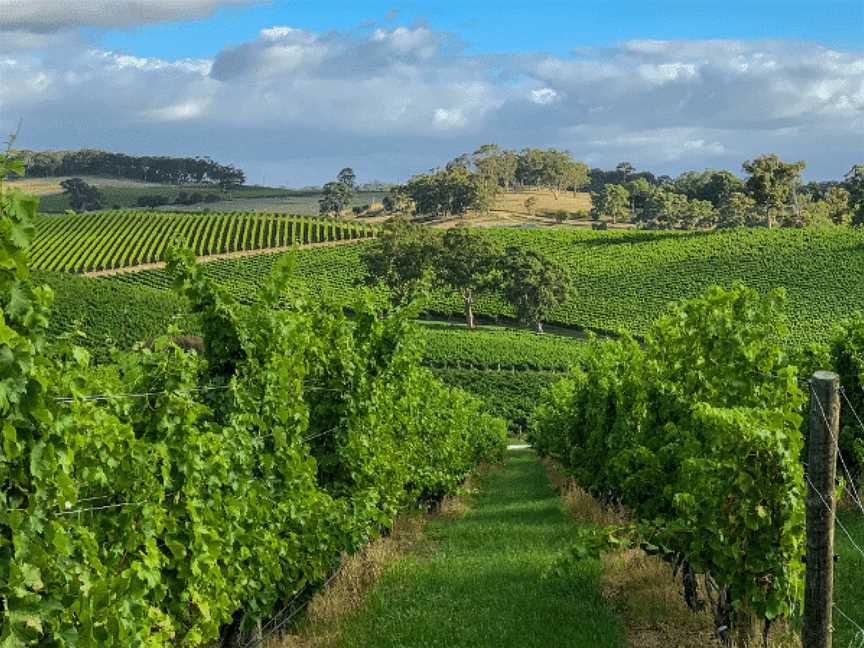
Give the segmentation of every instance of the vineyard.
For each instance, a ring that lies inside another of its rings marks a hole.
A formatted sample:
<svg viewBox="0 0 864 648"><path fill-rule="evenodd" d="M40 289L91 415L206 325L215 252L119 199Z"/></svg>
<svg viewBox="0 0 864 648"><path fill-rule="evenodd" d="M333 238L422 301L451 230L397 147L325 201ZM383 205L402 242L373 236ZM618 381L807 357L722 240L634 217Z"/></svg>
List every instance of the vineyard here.
<svg viewBox="0 0 864 648"><path fill-rule="evenodd" d="M586 343L583 339L557 336L544 336L528 331L489 326L470 331L463 326L436 322L425 322L424 326L427 342L425 358L436 367L495 369L536 370L554 370L565 371L580 364L586 353Z"/></svg>
<svg viewBox="0 0 864 648"><path fill-rule="evenodd" d="M33 243L32 262L34 268L43 271L76 273L118 268L162 261L167 248L173 245L189 247L197 256L316 243L361 239L373 236L373 230L367 225L314 218L269 214L241 213L185 214L139 211L120 211L76 215L40 216L34 221L38 233Z"/></svg>
<svg viewBox="0 0 864 648"><path fill-rule="evenodd" d="M860 281L864 258L864 231L850 228L765 230L747 229L709 233L599 232L564 230L518 230L490 229L488 235L502 244L535 249L565 266L575 288L575 296L553 312L549 321L567 327L644 334L670 301L699 295L711 285L730 287L738 281L763 291L779 287L786 289L791 341L798 343L828 340L834 323L848 313L864 306L864 282ZM362 248L374 242L338 248L300 251L294 285L304 285L315 294L332 289L352 295L367 277L360 258ZM238 296L246 295L267 274L278 256L267 255L251 258L221 260L208 265L206 272ZM476 312L491 319L512 317L512 311L500 294L479 295ZM437 292L426 309L459 318L463 306L455 294ZM131 274L114 280L160 288L171 285L166 273L157 270ZM382 300L387 292L379 288Z"/></svg>
<svg viewBox="0 0 864 648"><path fill-rule="evenodd" d="M801 459L808 428L802 415L808 398L806 378L814 367L796 366L785 345L789 333L782 292L763 295L742 286L727 291L714 286L701 297L677 303L653 323L641 345L629 339L599 342L572 375L544 392L534 418L530 437L535 447L565 463L579 484L590 492L624 503L635 521L589 540L585 552L632 542L650 547L681 568L685 597L693 609L710 601L722 635L732 626L748 644L764 629L766 638L772 620L799 615L804 596L805 496L809 480ZM864 510L853 481L864 459L864 430L855 412L861 408L862 347L864 320L848 321L833 343L830 357L822 357L816 366L835 367L851 396L843 415L840 464L852 505ZM837 621L838 634L852 638L854 627L847 616ZM854 563L844 569L838 583L860 579ZM844 598L834 603L859 609L860 601ZM770 624L755 629L756 619Z"/></svg>
<svg viewBox="0 0 864 648"><path fill-rule="evenodd" d="M252 307L242 305L205 277L189 252L167 255L178 293L172 304L160 298L171 293L64 276L71 290L83 295L90 286L115 303L112 324L123 329L128 291L138 291L134 317L145 319L163 302L167 316L193 317L208 341L204 354L179 349L165 327L150 347L124 353L96 368L89 353L65 337L51 335L52 306L62 313L69 294L54 304L52 290L33 281L28 268L36 202L23 194L0 192L0 248L8 261L0 267L0 415L3 419L0 505L0 595L3 601L0 640L4 645L133 646L201 646L216 641L243 646L263 622L279 621L294 600L335 572L343 553L357 551L389 528L400 509L452 494L477 463L500 460L504 449L505 422L489 415L479 400L442 384L419 364L422 346L412 323L401 315L382 319L371 302L357 302L349 315L339 302L297 300L290 310L278 309L291 269L282 261L259 287ZM0 181L9 172L0 162Z"/></svg>

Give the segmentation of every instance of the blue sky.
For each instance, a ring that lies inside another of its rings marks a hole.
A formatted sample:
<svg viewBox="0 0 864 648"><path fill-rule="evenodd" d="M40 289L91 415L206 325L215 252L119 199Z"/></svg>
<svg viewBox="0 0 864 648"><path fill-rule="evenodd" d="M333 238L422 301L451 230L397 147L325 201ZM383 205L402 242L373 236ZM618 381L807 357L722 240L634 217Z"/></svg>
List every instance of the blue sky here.
<svg viewBox="0 0 864 648"><path fill-rule="evenodd" d="M361 29L369 24L398 25L428 24L432 28L457 34L473 53L526 52L541 51L563 56L576 47L611 45L628 39L788 39L816 42L836 48L861 47L864 42L864 3L860 0L727 0L720 2L670 0L629 2L602 0L536 1L408 2L368 0L364 2L296 0L275 0L252 6L223 8L207 19L103 32L94 35L104 46L144 56L156 56L164 58L211 57L227 45L234 45L253 39L261 29L280 24L316 31Z"/></svg>
<svg viewBox="0 0 864 648"><path fill-rule="evenodd" d="M326 182L343 166L354 166L360 180L399 181L491 142L508 148L553 147L567 150L593 167L611 168L625 159L639 168L674 176L688 169L725 168L741 174L741 162L766 153L807 162L806 179L839 178L864 155L864 0L683 2L564 1L432 2L272 0L0 0L0 131L11 132L23 117L20 146L36 149L99 148L133 154L204 155L243 167L252 180L299 186Z"/></svg>

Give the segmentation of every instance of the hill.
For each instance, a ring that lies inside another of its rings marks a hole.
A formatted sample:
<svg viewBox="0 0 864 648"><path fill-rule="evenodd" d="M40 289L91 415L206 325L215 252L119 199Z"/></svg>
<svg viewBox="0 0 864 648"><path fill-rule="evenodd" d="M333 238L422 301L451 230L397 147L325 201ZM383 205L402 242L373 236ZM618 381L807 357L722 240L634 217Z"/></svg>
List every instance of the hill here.
<svg viewBox="0 0 864 648"><path fill-rule="evenodd" d="M34 268L47 271L82 272L119 268L162 261L167 246L180 244L189 247L199 256L248 250L285 247L297 243L303 244L350 240L371 236L373 231L369 226L354 222L344 223L318 218L286 216L282 214L228 213L186 214L139 211L120 211L57 216L39 216L36 221L37 235L34 241L31 256Z"/></svg>
<svg viewBox="0 0 864 648"><path fill-rule="evenodd" d="M738 281L764 291L784 287L788 296L788 310L793 326L791 337L800 343L828 339L833 324L864 306L864 230L840 227L821 230L803 229L745 229L699 233L631 231L587 231L564 227L545 230L489 229L486 234L502 244L535 249L565 265L576 289L574 298L554 312L549 322L567 327L642 334L670 301L695 296L711 285L731 286ZM297 281L315 293L325 289L348 291L366 279L360 257L364 244L342 248L307 250L299 253ZM224 260L208 264L207 273L226 282L239 294L248 295L274 263L272 254L249 258ZM477 314L493 320L511 318L512 312L501 296L493 293L478 299ZM429 311L459 318L463 306L453 295L436 293L427 307ZM115 278L119 281L165 287L170 283L163 271L149 271Z"/></svg>

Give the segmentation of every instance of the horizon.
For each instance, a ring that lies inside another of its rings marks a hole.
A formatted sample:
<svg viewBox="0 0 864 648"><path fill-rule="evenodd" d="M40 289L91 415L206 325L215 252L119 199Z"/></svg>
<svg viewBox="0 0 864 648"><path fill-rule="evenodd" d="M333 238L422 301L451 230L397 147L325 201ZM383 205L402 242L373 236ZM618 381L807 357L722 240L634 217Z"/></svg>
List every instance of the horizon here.
<svg viewBox="0 0 864 648"><path fill-rule="evenodd" d="M18 147L37 150L94 148L136 155L204 156L245 169L249 184L298 187L323 184L345 166L354 168L360 182L399 182L489 142L510 149L560 147L591 167L610 169L625 159L640 170L675 176L684 171L718 167L740 175L742 162L767 152L808 163L803 175L808 180L839 179L861 156L864 145L864 10L859 2L727 3L593 3L574 7L562 2L546 2L540 12L512 2L443 8L427 2L350 4L336 1L326 12L308 2L229 0L150 1L97 0L75 7L59 0L0 0L0 127L8 134L23 120Z"/></svg>

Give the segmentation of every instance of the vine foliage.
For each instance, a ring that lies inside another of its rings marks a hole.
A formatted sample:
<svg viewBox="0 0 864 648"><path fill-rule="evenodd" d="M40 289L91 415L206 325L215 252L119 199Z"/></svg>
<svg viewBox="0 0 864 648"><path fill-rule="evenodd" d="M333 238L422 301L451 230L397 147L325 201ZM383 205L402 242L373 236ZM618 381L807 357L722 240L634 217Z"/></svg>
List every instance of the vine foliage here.
<svg viewBox="0 0 864 648"><path fill-rule="evenodd" d="M783 311L784 294L779 290L763 296L741 285L728 290L710 287L701 298L678 303L654 323L642 346L630 339L602 342L573 374L547 391L533 418L533 441L539 448L564 460L580 483L601 496L620 501L633 511L635 535L647 549L661 553L682 568L691 605L701 607L695 574L702 574L717 607L719 627L729 615L742 628L755 617L770 620L794 613L802 601L805 528L803 468L800 459L803 445L801 409L805 398L783 344L788 333Z"/></svg>
<svg viewBox="0 0 864 648"><path fill-rule="evenodd" d="M176 288L203 323L206 352L202 355L177 347L169 330L151 346L117 355L111 365L92 367L89 353L66 339L47 339L52 292L31 282L27 261L37 200L5 189L0 196L0 415L3 424L0 468L0 646L198 646L219 638L227 626L244 627L266 618L310 583L319 582L334 568L341 553L354 550L386 530L402 506L453 491L476 463L502 457L506 424L484 412L479 400L444 386L419 365L420 345L406 316L381 317L363 296L347 308L337 301L307 300L297 292L285 299L291 260L280 263L252 306L243 306L203 276L189 251L169 256ZM21 170L19 163L2 162L0 178Z"/></svg>

